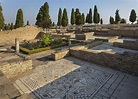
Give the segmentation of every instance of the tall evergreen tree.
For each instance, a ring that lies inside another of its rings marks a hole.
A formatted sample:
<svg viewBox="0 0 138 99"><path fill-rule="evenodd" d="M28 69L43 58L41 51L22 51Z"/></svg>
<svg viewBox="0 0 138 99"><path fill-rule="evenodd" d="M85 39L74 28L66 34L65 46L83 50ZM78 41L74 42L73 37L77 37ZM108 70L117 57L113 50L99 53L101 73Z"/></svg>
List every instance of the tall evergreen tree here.
<svg viewBox="0 0 138 99"><path fill-rule="evenodd" d="M86 19L86 23L88 23L89 15L87 12Z"/></svg>
<svg viewBox="0 0 138 99"><path fill-rule="evenodd" d="M76 8L75 15L76 23L75 21L76 25L80 25L81 15L81 14L78 8Z"/></svg>
<svg viewBox="0 0 138 99"><path fill-rule="evenodd" d="M75 12L76 25L81 25L82 23L82 16L78 8L77 8Z"/></svg>
<svg viewBox="0 0 138 99"><path fill-rule="evenodd" d="M24 24L23 13L22 9L18 9L16 18L15 27L16 28L22 27Z"/></svg>
<svg viewBox="0 0 138 99"><path fill-rule="evenodd" d="M65 27L68 25L68 18L66 8L64 8L63 13L62 22L62 26Z"/></svg>
<svg viewBox="0 0 138 99"><path fill-rule="evenodd" d="M30 25L28 20L26 25Z"/></svg>
<svg viewBox="0 0 138 99"><path fill-rule="evenodd" d="M109 18L110 24L114 24L114 18L110 16L110 20Z"/></svg>
<svg viewBox="0 0 138 99"><path fill-rule="evenodd" d="M100 21L100 14L98 12L98 24Z"/></svg>
<svg viewBox="0 0 138 99"><path fill-rule="evenodd" d="M92 23L92 9L90 8L89 12L88 23Z"/></svg>
<svg viewBox="0 0 138 99"><path fill-rule="evenodd" d="M103 24L103 19L101 17L100 22L100 24Z"/></svg>
<svg viewBox="0 0 138 99"><path fill-rule="evenodd" d="M136 13L134 9L132 9L130 14L129 21L133 23L132 24L136 21Z"/></svg>
<svg viewBox="0 0 138 99"><path fill-rule="evenodd" d="M13 23L11 23L10 28L12 31L14 28L14 27Z"/></svg>
<svg viewBox="0 0 138 99"><path fill-rule="evenodd" d="M0 3L0 30L3 29L4 29L4 17L2 11L2 7Z"/></svg>
<svg viewBox="0 0 138 99"><path fill-rule="evenodd" d="M38 14L37 13L36 21L36 25L40 26L38 27L49 28L52 24L52 22L50 18L49 11L49 6L47 2L46 3L45 2L43 6L41 6L41 7Z"/></svg>
<svg viewBox="0 0 138 99"><path fill-rule="evenodd" d="M74 22L76 21L75 17L75 13L73 8L72 7L71 18L71 25L77 24Z"/></svg>
<svg viewBox="0 0 138 99"><path fill-rule="evenodd" d="M115 23L118 24L119 23L121 19L119 14L119 10L117 9L115 13Z"/></svg>
<svg viewBox="0 0 138 99"><path fill-rule="evenodd" d="M59 8L58 18L58 22L57 25L60 26L62 25L62 10L63 9Z"/></svg>
<svg viewBox="0 0 138 99"><path fill-rule="evenodd" d="M97 7L95 4L94 9L94 15L93 20L95 24L99 23L99 17Z"/></svg>
<svg viewBox="0 0 138 99"><path fill-rule="evenodd" d="M85 24L85 16L83 12L82 15L82 24Z"/></svg>

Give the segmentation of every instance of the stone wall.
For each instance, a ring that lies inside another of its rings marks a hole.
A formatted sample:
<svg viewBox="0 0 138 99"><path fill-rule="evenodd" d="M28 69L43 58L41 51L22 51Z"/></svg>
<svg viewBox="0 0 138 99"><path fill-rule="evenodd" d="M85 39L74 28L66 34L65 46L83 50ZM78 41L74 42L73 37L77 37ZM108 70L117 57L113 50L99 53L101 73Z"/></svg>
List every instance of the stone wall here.
<svg viewBox="0 0 138 99"><path fill-rule="evenodd" d="M138 30L122 29L122 31L120 28L119 30L115 30L101 31L96 31L95 34L96 35L111 36L119 36L131 38L138 38Z"/></svg>
<svg viewBox="0 0 138 99"><path fill-rule="evenodd" d="M136 50L138 50L138 40L136 41L132 41L124 40L123 43L115 42L113 42L113 46L118 47L129 49Z"/></svg>
<svg viewBox="0 0 138 99"><path fill-rule="evenodd" d="M104 39L106 38L95 38L95 40L99 41L108 42L112 42L119 38L119 36L114 36L112 37Z"/></svg>
<svg viewBox="0 0 138 99"><path fill-rule="evenodd" d="M87 61L97 64L108 67L116 69L127 72L128 73L133 73L137 75L138 75L138 54L128 53L127 52L124 54L120 54L109 51L99 52L94 50L86 49L80 50L74 49L70 49L70 55L77 58Z"/></svg>
<svg viewBox="0 0 138 99"><path fill-rule="evenodd" d="M87 32L89 33L80 34L76 34L75 37L77 40L87 40L92 38L94 34L94 32Z"/></svg>
<svg viewBox="0 0 138 99"><path fill-rule="evenodd" d="M11 63L6 63L1 66L0 67L0 71L2 71L8 78L16 76L19 74L31 69L32 69L32 60L25 60L23 61L19 61Z"/></svg>
<svg viewBox="0 0 138 99"><path fill-rule="evenodd" d="M63 58L67 56L69 56L69 50L64 50L62 51L51 53L51 56L53 60L58 60Z"/></svg>

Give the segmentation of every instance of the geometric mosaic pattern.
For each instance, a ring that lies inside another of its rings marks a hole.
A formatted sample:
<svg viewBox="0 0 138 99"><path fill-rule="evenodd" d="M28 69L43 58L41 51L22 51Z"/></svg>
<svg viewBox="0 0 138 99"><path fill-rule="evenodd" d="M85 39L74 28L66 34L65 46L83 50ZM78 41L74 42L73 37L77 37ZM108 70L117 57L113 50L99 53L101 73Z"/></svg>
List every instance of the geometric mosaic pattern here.
<svg viewBox="0 0 138 99"><path fill-rule="evenodd" d="M34 73L33 75L24 77L25 78L19 79L28 89L32 90L32 92L31 94L34 98L39 99L39 98L42 99L91 99L91 98L95 93L95 92L99 90L99 88L103 86L106 81L113 75L110 73L92 68L91 64L82 64L78 62L77 65L81 66L80 67L57 79L43 86L39 86L43 84L40 84L40 83L45 81L45 78L42 79L43 73L39 75L39 77ZM42 70L44 70L44 68L39 69ZM76 63L71 63L74 64Z"/></svg>

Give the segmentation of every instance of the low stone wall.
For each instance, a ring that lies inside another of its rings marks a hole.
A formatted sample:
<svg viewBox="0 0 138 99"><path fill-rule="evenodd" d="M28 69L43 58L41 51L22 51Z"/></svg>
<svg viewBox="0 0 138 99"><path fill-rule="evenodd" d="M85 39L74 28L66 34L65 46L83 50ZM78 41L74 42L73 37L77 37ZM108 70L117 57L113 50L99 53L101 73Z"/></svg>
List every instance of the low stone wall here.
<svg viewBox="0 0 138 99"><path fill-rule="evenodd" d="M58 60L63 58L67 56L69 56L69 50L66 50L62 51L51 53L51 56L53 60Z"/></svg>
<svg viewBox="0 0 138 99"><path fill-rule="evenodd" d="M133 74L138 75L138 54L129 53L121 54L116 53L109 51L99 52L94 50L86 49L80 50L74 49L70 49L70 55L77 58L87 61L97 64L108 67L116 69L127 72L128 73L135 73Z"/></svg>
<svg viewBox="0 0 138 99"><path fill-rule="evenodd" d="M99 41L108 42L112 42L119 38L119 36L114 36L106 39L104 38L95 38L95 40Z"/></svg>
<svg viewBox="0 0 138 99"><path fill-rule="evenodd" d="M23 61L19 61L11 63L6 63L1 66L0 67L0 71L2 71L8 78L16 76L19 74L20 74L28 70L32 69L32 60L25 60Z"/></svg>
<svg viewBox="0 0 138 99"><path fill-rule="evenodd" d="M132 41L124 40L123 43L115 42L113 44L114 47L119 47L128 49L137 50L138 50L138 41Z"/></svg>
<svg viewBox="0 0 138 99"><path fill-rule="evenodd" d="M76 34L75 37L77 40L87 40L92 38L94 34L94 32L87 32L89 33L80 34Z"/></svg>
<svg viewBox="0 0 138 99"><path fill-rule="evenodd" d="M96 35L111 36L119 36L131 38L138 38L138 30L134 30L124 29L121 30L120 28L119 30L115 30L101 31L96 31L95 34Z"/></svg>

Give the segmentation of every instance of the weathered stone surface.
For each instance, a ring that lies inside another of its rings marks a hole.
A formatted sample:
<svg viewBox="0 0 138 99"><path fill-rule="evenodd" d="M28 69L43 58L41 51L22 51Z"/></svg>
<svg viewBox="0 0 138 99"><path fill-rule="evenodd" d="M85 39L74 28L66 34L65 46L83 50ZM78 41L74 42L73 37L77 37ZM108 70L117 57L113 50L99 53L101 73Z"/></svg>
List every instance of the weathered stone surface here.
<svg viewBox="0 0 138 99"><path fill-rule="evenodd" d="M64 50L62 51L51 53L51 56L53 60L58 60L63 58L69 56L69 50Z"/></svg>
<svg viewBox="0 0 138 99"><path fill-rule="evenodd" d="M26 60L22 61L23 60L15 62L4 64L1 66L0 65L0 69L8 78L13 77L28 70L31 69L32 69L32 60Z"/></svg>
<svg viewBox="0 0 138 99"><path fill-rule="evenodd" d="M19 79L15 82L22 91L26 92L21 84L22 83L31 92L30 95L35 99L52 99L50 98L57 99L137 99L138 95L137 93L138 89L138 77L123 73L120 73L122 72L107 68L87 62L71 57L67 57L67 58L52 62L50 62L46 65L39 66L34 70L33 74L27 76Z"/></svg>
<svg viewBox="0 0 138 99"><path fill-rule="evenodd" d="M112 68L121 70L129 73L133 73L137 75L138 75L138 55L137 53L133 54L132 52L132 54L128 52L128 54L121 54L109 51L98 52L98 51L87 49L83 50L85 49L80 50L82 49L77 50L79 49L70 49L70 55L77 58L87 61L98 64L103 66L110 67ZM81 57L82 56L84 57Z"/></svg>

